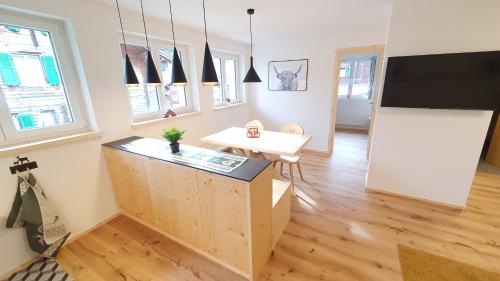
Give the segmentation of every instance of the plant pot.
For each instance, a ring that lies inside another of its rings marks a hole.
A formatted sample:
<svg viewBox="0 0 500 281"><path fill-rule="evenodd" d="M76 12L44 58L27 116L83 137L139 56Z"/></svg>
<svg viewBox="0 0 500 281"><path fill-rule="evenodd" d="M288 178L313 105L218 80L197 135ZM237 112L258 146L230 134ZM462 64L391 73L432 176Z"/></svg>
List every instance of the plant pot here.
<svg viewBox="0 0 500 281"><path fill-rule="evenodd" d="M170 144L171 151L174 155L174 153L178 153L180 150L180 144L178 143L174 143L176 144Z"/></svg>

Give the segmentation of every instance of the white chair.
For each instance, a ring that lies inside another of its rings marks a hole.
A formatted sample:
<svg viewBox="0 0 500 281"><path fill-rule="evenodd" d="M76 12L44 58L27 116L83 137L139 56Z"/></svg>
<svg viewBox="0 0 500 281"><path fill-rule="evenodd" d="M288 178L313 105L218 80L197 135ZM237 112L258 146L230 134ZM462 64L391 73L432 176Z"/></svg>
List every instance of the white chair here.
<svg viewBox="0 0 500 281"><path fill-rule="evenodd" d="M258 127L260 132L261 131L264 129L263 123L259 120L253 120L249 122L245 125L245 128L250 127Z"/></svg>
<svg viewBox="0 0 500 281"><path fill-rule="evenodd" d="M290 180L292 185L292 194L296 195L295 194L294 180L293 165L296 164L298 169L301 180L304 181L304 180L299 160L300 160L300 154L295 156L281 156L276 160L274 161L273 165L275 168L278 162L281 164L280 169L280 173L283 177L283 163L288 163L289 165ZM304 135L304 130L301 126L296 123L289 123L282 128L281 132L302 135Z"/></svg>

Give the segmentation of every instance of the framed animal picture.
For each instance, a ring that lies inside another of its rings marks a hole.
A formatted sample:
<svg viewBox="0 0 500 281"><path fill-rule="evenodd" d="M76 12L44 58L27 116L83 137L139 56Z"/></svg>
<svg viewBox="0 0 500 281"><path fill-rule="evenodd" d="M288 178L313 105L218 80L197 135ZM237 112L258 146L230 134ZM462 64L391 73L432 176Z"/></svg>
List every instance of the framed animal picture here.
<svg viewBox="0 0 500 281"><path fill-rule="evenodd" d="M307 91L308 69L308 59L302 59L300 60L270 61L268 69L268 89L271 91Z"/></svg>

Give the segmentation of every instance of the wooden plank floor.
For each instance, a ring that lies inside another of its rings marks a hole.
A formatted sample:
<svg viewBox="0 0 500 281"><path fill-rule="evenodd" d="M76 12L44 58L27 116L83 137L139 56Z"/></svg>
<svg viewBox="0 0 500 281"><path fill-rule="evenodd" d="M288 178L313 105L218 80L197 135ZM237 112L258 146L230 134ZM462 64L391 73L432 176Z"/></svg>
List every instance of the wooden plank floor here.
<svg viewBox="0 0 500 281"><path fill-rule="evenodd" d="M296 280L362 280L402 280L396 248L397 244L401 243L488 269L500 272L500 176L477 173L467 207L462 211L398 197L366 192L364 186L367 162L365 158L367 138L364 134L349 132L337 132L335 139L335 152L332 158L308 154L303 155L302 165L306 182L301 182L297 177L297 191L300 197L292 200L292 217L259 281ZM238 276L150 230L124 217L119 217L64 248L57 260L76 280L242 280Z"/></svg>
<svg viewBox="0 0 500 281"><path fill-rule="evenodd" d="M237 281L245 279L210 260L167 238L161 234L146 227L125 216L121 215L64 247L57 258L58 263L77 281L142 280L212 280Z"/></svg>
<svg viewBox="0 0 500 281"><path fill-rule="evenodd" d="M366 150L367 136L362 134L338 132L335 137L335 152L333 157L329 159L310 155L303 156L302 165L306 182L297 181L299 199L292 202L292 218L263 274L262 280L393 280L402 281L396 247L401 243L479 266L491 270L500 271L500 177L483 174L477 174L474 182L467 209L460 211L412 200L375 193L367 193L364 189L366 169Z"/></svg>

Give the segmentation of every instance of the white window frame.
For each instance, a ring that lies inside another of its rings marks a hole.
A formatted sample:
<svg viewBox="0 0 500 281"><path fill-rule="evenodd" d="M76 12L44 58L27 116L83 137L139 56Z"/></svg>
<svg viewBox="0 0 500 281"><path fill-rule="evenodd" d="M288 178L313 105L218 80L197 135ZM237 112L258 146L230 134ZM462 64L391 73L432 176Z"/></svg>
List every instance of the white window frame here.
<svg viewBox="0 0 500 281"><path fill-rule="evenodd" d="M81 86L81 81L71 49L66 27L65 23L61 21L45 17L16 12L0 8L0 24L5 24L50 32L55 62L58 67L61 80L61 84L65 92L67 98L69 109L72 115L73 123L62 125L43 128L35 128L23 131L17 130L12 120L11 113L4 95L0 86L0 146L7 146L18 143L34 141L34 140L47 139L67 135L75 134L90 130L86 107Z"/></svg>
<svg viewBox="0 0 500 281"><path fill-rule="evenodd" d="M346 95L338 95L338 99L343 99L347 100L352 99L366 100L371 101L373 98L373 94L371 98L369 98L362 95L349 95L349 93L352 93L352 89L354 84L354 76L353 76L356 70L352 67L357 60L352 58L344 59L341 58L340 65L340 67L343 62L349 62L351 65L350 75L349 77L348 94ZM376 56L374 80L376 80L375 81L372 86L372 92L376 91L375 90L377 78L377 69L378 65L380 62L380 57L378 54L374 54L368 53L367 56ZM341 77L337 77L338 80L342 79ZM340 70L339 68L339 72L340 74ZM339 85L340 87L340 82Z"/></svg>
<svg viewBox="0 0 500 281"><path fill-rule="evenodd" d="M178 114L184 114L192 112L194 108L193 90L191 85L195 82L190 80L189 57L189 53L188 46L184 44L176 42L176 46L181 55L181 57L183 68L188 80L188 84L185 88L186 100L187 106L174 108L173 110ZM157 96L159 103L159 110L140 114L134 114L132 110L132 105L129 97L129 102L132 118L132 122L140 122L162 118L168 109L169 109L166 98L166 93L163 86L159 86L157 89ZM173 49L174 45L171 41L155 37L148 36L149 44L155 65L161 78L160 56L159 49ZM146 42L144 36L129 33L125 33L127 45L132 45L146 47ZM120 50L121 53L121 44L123 44L121 32L118 37Z"/></svg>
<svg viewBox="0 0 500 281"><path fill-rule="evenodd" d="M236 99L232 100L228 103L226 100L225 85L225 81L221 81L219 86L221 90L222 94L222 101L218 101L216 102L213 98L213 93L212 91L213 107L219 107L228 105L241 103L243 102L242 95L242 90L240 80L241 82L240 71L240 56L236 54L220 51L212 51L212 57L221 59L221 76L222 80L224 79L225 73L224 60L235 60L235 76L236 74L235 81Z"/></svg>

